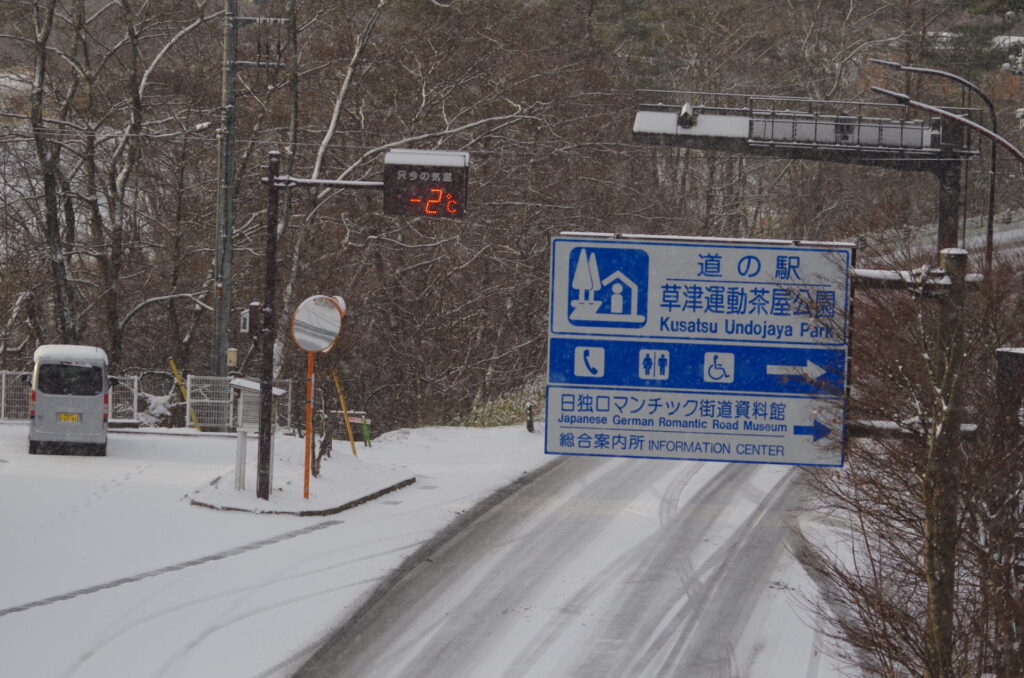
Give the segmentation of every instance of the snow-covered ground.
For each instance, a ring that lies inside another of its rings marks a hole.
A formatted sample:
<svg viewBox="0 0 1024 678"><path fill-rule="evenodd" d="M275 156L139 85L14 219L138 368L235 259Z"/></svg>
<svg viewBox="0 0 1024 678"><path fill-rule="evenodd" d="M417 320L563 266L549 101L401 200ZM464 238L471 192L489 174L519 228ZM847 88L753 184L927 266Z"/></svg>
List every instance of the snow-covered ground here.
<svg viewBox="0 0 1024 678"><path fill-rule="evenodd" d="M272 501L257 503L251 478L244 494L232 490L235 438L175 432L111 433L108 457L28 456L26 424L1 424L0 441L0 676L252 677L289 675L324 635L346 618L379 582L421 544L489 493L553 459L542 454L542 437L520 428L432 428L391 432L353 458L348 444L337 444L319 479L312 479L310 501L302 500L301 439L282 435L277 440ZM773 585L756 611L761 631L750 638L764 664L745 667L749 676L836 676L819 655L800 596L814 596L814 586L792 561L772 576ZM414 477L416 482L342 513L308 517L200 508L191 501L272 511L336 507ZM249 441L249 472L253 472L256 443Z"/></svg>

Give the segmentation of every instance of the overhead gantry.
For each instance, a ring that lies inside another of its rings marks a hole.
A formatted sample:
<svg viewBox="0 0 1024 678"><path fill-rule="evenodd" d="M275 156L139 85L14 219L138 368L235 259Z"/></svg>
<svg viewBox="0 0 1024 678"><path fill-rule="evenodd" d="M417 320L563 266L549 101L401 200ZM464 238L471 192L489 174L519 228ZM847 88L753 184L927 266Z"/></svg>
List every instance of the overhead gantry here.
<svg viewBox="0 0 1024 678"><path fill-rule="evenodd" d="M961 162L978 154L963 126L937 115L914 119L899 118L908 109L896 104L812 100L803 98L657 90L639 90L632 136L641 143L776 157L885 167L899 170L932 172L939 180L938 250L957 246ZM979 109L943 109L971 119Z"/></svg>

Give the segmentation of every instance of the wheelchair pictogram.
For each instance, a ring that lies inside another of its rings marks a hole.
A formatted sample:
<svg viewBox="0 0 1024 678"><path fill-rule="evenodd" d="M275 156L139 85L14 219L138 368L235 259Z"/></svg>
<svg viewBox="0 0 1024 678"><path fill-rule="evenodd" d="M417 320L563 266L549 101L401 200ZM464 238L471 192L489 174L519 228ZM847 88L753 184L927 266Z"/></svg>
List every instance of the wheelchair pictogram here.
<svg viewBox="0 0 1024 678"><path fill-rule="evenodd" d="M734 380L735 355L731 353L712 352L714 353L704 353L704 364L703 375L704 381L714 383L732 383Z"/></svg>

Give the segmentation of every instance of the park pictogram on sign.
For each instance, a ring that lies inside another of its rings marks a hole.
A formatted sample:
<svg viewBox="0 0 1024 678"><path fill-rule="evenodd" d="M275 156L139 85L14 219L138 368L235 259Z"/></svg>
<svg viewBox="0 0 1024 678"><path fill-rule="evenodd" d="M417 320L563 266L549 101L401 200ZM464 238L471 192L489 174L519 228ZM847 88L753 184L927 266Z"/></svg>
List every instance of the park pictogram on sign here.
<svg viewBox="0 0 1024 678"><path fill-rule="evenodd" d="M581 247L572 250L569 255L571 292L569 320L573 325L603 327L640 327L646 320L648 266L647 254L641 250L629 250L589 249Z"/></svg>

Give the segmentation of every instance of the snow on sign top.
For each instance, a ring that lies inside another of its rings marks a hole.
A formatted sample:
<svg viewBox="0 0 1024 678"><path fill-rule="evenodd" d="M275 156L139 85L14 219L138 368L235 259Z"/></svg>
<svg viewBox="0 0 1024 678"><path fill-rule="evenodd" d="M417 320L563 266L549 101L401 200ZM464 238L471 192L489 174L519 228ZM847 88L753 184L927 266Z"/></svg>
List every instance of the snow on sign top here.
<svg viewBox="0 0 1024 678"><path fill-rule="evenodd" d="M750 117L738 115L701 115L696 118L693 126L684 129L679 123L679 111L665 110L653 111L641 110L636 113L633 129L634 133L666 134L675 135L717 137L728 137L746 139L750 136Z"/></svg>
<svg viewBox="0 0 1024 678"><path fill-rule="evenodd" d="M237 378L230 381L230 386L241 390L260 394L262 386L260 382L246 379ZM283 388L272 387L272 394L275 398L283 395L288 392Z"/></svg>
<svg viewBox="0 0 1024 678"><path fill-rule="evenodd" d="M337 341L340 332L342 319L346 314L344 300L339 297L331 297L323 295L314 295L304 300L292 315L291 332L293 340L300 349L309 352L326 352L331 350Z"/></svg>
<svg viewBox="0 0 1024 678"><path fill-rule="evenodd" d="M34 351L34 362L66 362L96 364L106 365L108 361L107 355L103 349L91 346L55 344L40 346Z"/></svg>
<svg viewBox="0 0 1024 678"><path fill-rule="evenodd" d="M392 149L385 154L384 163L389 164L423 166L468 167L470 153L462 151L449 151L406 149Z"/></svg>

